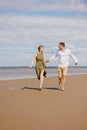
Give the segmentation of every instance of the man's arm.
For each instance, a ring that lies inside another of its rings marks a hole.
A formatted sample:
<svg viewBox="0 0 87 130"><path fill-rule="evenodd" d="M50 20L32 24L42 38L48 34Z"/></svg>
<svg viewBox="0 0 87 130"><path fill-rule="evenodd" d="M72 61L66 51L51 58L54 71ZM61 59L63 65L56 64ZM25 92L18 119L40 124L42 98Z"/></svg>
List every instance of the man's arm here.
<svg viewBox="0 0 87 130"><path fill-rule="evenodd" d="M78 61L76 57L70 52L70 57L75 61L75 65L78 65Z"/></svg>
<svg viewBox="0 0 87 130"><path fill-rule="evenodd" d="M53 60L54 59L58 56L57 51L50 59L49 57L49 61Z"/></svg>

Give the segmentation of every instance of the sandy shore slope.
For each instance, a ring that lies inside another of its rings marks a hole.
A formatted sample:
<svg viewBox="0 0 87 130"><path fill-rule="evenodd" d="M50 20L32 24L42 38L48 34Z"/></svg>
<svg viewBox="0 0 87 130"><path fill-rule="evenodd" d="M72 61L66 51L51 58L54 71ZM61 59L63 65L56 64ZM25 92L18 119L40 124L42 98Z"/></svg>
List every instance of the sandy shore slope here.
<svg viewBox="0 0 87 130"><path fill-rule="evenodd" d="M0 130L87 130L87 75L78 75L76 76L69 76L67 77L67 81L65 89L65 92L62 92L56 89L58 87L57 82L57 77L53 77L45 79L44 80L44 84L42 92L38 91L37 92L38 84L38 80L36 79L28 79L16 80L0 81Z"/></svg>

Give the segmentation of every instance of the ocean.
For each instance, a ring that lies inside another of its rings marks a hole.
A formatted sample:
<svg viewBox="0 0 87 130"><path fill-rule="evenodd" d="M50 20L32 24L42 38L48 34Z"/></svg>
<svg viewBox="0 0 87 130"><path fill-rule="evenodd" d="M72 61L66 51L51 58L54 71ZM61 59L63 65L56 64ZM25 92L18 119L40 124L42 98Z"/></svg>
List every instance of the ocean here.
<svg viewBox="0 0 87 130"><path fill-rule="evenodd" d="M36 78L35 68L34 70L34 68L30 69L27 67L0 67L0 80L6 80L19 79L32 78ZM69 67L68 74L66 75L74 75L83 74L87 74L87 67ZM47 67L47 77L57 76L57 67Z"/></svg>

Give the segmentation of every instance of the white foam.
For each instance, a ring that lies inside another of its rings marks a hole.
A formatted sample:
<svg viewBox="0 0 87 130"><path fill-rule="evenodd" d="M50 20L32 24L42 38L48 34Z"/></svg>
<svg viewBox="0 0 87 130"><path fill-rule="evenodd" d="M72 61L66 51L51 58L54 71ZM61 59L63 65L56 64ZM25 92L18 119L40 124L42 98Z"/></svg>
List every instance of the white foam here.
<svg viewBox="0 0 87 130"><path fill-rule="evenodd" d="M15 88L7 88L10 90L15 90Z"/></svg>

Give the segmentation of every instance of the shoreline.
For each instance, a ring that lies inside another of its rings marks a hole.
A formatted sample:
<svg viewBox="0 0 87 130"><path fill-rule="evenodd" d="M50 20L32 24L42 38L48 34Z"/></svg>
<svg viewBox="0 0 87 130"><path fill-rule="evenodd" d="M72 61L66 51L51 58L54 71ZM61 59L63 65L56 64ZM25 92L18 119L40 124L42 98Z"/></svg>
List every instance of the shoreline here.
<svg viewBox="0 0 87 130"><path fill-rule="evenodd" d="M29 66L1 66L0 69L5 68L12 68L10 69L15 68L29 68ZM58 66L46 66L46 68L58 68ZM87 68L87 66L78 66L78 68L82 68ZM67 68L77 68L76 66L70 66ZM32 68L36 68L34 67L36 66L32 67Z"/></svg>
<svg viewBox="0 0 87 130"><path fill-rule="evenodd" d="M9 79L6 78L0 79L0 81L9 81L12 80L10 81L15 80L23 80L28 79L26 80L31 79L37 79L37 77L23 77L19 78L7 78ZM66 78L67 77L72 76L84 75L87 75L87 72L86 74L82 73L78 73L74 74L67 74ZM50 76L46 77L46 78L50 78L57 77L57 75L52 75L54 76ZM45 79L45 78L44 78L44 79Z"/></svg>
<svg viewBox="0 0 87 130"><path fill-rule="evenodd" d="M26 68L1 68L0 71L0 80L4 80L17 79L33 78L37 78L36 75L35 70L33 67L32 69ZM72 67L74 68L69 68L68 71L67 75L76 75L83 74L87 74L87 68L86 68ZM57 73L57 67L55 68L47 68L47 77L51 77L59 75Z"/></svg>

